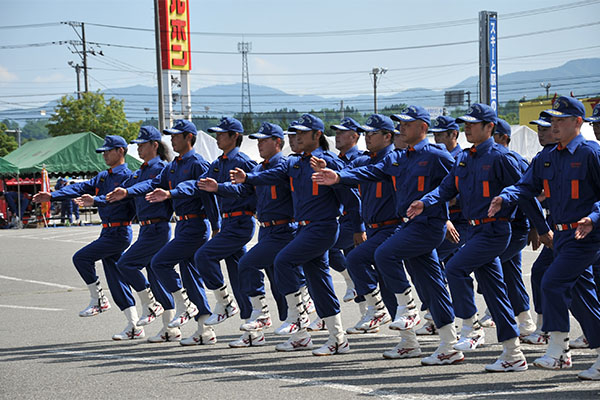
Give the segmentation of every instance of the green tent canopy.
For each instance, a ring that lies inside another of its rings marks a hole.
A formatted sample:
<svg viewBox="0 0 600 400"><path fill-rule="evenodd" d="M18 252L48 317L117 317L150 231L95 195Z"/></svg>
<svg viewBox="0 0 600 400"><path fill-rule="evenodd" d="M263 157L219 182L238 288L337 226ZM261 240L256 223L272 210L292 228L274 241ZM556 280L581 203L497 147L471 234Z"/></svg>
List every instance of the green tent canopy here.
<svg viewBox="0 0 600 400"><path fill-rule="evenodd" d="M80 175L96 173L107 168L101 153L96 153L95 149L101 147L104 139L91 132L84 132L75 134L55 137L46 139L28 142L16 150L5 156L5 160L17 166L22 175L39 173L44 166L50 175ZM138 169L142 162L127 154L126 161L131 170Z"/></svg>
<svg viewBox="0 0 600 400"><path fill-rule="evenodd" d="M9 175L14 175L18 173L19 171L18 167L10 162L1 157L0 158L0 176Z"/></svg>

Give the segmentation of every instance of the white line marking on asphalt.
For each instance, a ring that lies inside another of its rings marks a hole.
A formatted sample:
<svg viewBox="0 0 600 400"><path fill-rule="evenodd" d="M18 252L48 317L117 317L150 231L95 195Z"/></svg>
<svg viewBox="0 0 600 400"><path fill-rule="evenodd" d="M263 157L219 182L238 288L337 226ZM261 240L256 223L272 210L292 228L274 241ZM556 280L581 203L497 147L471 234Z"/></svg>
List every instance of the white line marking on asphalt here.
<svg viewBox="0 0 600 400"><path fill-rule="evenodd" d="M479 391L437 395L431 394L425 394L417 396L385 390L375 390L355 385L339 384L325 381L291 377L279 374L273 374L215 366L204 364L185 363L153 358L141 357L134 357L78 351L50 350L46 353L66 355L77 357L119 360L144 364L161 365L174 368L190 369L215 373L233 374L241 376L250 376L261 379L274 380L302 385L319 386L364 395L396 400L421 400L435 398L473 398L505 396L516 394L523 394L546 393L554 392L559 388L566 391L571 390L575 393L579 390L600 389L600 383L586 382L585 386L579 381L572 384L562 384L551 387L537 389L529 388L501 391Z"/></svg>
<svg viewBox="0 0 600 400"><path fill-rule="evenodd" d="M59 284L47 282L32 280L18 278L1 275L0 274L0 278L9 280L18 281L43 285L56 287L68 289L77 289L77 288L66 285Z"/></svg>
<svg viewBox="0 0 600 400"><path fill-rule="evenodd" d="M45 311L65 311L65 309L51 308L38 307L26 306L6 305L0 304L0 308L24 309L30 310Z"/></svg>

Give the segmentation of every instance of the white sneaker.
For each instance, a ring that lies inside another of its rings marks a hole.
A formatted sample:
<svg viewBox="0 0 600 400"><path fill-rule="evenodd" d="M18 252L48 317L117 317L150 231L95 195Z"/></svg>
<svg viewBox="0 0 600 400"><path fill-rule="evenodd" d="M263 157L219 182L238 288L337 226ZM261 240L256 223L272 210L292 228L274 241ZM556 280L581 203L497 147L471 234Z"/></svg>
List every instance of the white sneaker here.
<svg viewBox="0 0 600 400"><path fill-rule="evenodd" d="M520 337L521 342L534 345L546 345L548 344L549 336L548 334L544 332L537 331L533 333L524 337Z"/></svg>
<svg viewBox="0 0 600 400"><path fill-rule="evenodd" d="M346 292L343 298L344 303L345 302L349 302L355 299L357 295L357 294L355 289L351 287L347 287Z"/></svg>
<svg viewBox="0 0 600 400"><path fill-rule="evenodd" d="M100 296L99 299L91 299L90 304L83 310L79 312L79 317L90 317L95 316L110 309L111 306L107 297L105 296Z"/></svg>
<svg viewBox="0 0 600 400"><path fill-rule="evenodd" d="M578 378L582 380L600 380L600 356L598 359L589 369L582 371L578 374Z"/></svg>
<svg viewBox="0 0 600 400"><path fill-rule="evenodd" d="M163 327L159 333L155 336L147 338L147 341L151 343L176 342L182 340L182 336L180 328L167 328Z"/></svg>
<svg viewBox="0 0 600 400"><path fill-rule="evenodd" d="M205 322L206 325L215 325L221 323L230 317L238 313L239 309L236 303L232 299L227 305L217 302L214 312L211 315Z"/></svg>
<svg viewBox="0 0 600 400"><path fill-rule="evenodd" d="M412 348L406 348L404 343L400 341L400 343L396 345L393 349L385 351L382 356L387 359L391 359L412 358L419 357L422 353L420 347Z"/></svg>
<svg viewBox="0 0 600 400"><path fill-rule="evenodd" d="M376 333L380 331L379 326L387 323L392 320L389 314L384 308L384 314L383 318L379 322L379 324L375 324L371 327L368 327L372 316L368 314L367 310L358 322L353 326L346 329L346 333L351 334L357 334Z"/></svg>
<svg viewBox="0 0 600 400"><path fill-rule="evenodd" d="M347 334L363 334L378 333L380 329L377 327L367 330L358 329L354 326L347 328L346 331Z"/></svg>
<svg viewBox="0 0 600 400"><path fill-rule="evenodd" d="M416 309L409 309L405 306L398 306L395 319L390 325L389 328L393 330L408 330L413 328L420 323L421 319Z"/></svg>
<svg viewBox="0 0 600 400"><path fill-rule="evenodd" d="M338 354L349 353L350 349L349 343L346 338L342 343L338 343L336 339L332 339L330 338L323 346L318 349L313 350L312 354L316 356L328 356Z"/></svg>
<svg viewBox="0 0 600 400"><path fill-rule="evenodd" d="M483 318L479 319L479 323L481 327L486 328L493 328L496 326L494 321L493 320L491 315L486 312L486 313Z"/></svg>
<svg viewBox="0 0 600 400"><path fill-rule="evenodd" d="M433 321L429 320L426 320L424 324L418 329L415 331L417 335L435 335L438 333L435 325Z"/></svg>
<svg viewBox="0 0 600 400"><path fill-rule="evenodd" d="M307 314L309 314L316 313L316 309L313 301L311 297L309 295L308 299L305 304Z"/></svg>
<svg viewBox="0 0 600 400"><path fill-rule="evenodd" d="M463 327L462 329L460 338L457 343L453 345L453 349L461 351L471 351L475 350L479 347L485 343L485 334L483 328L477 329L472 329L468 327Z"/></svg>
<svg viewBox="0 0 600 400"><path fill-rule="evenodd" d="M274 332L275 334L280 335L288 335L296 333L302 327L307 327L310 325L310 321L307 317L303 316L299 319L297 318L293 319L289 318L278 328Z"/></svg>
<svg viewBox="0 0 600 400"><path fill-rule="evenodd" d="M311 323L310 324L307 328L308 331L323 331L327 330L324 319L318 318Z"/></svg>
<svg viewBox="0 0 600 400"><path fill-rule="evenodd" d="M578 348L576 349L583 348L589 348L589 343L584 335L580 335L577 339L569 341L569 347L572 348Z"/></svg>
<svg viewBox="0 0 600 400"><path fill-rule="evenodd" d="M262 346L266 344L264 333L261 331L254 331L252 332L248 331L243 333L243 334L239 339L229 342L229 347L234 348L242 348L247 347Z"/></svg>
<svg viewBox="0 0 600 400"><path fill-rule="evenodd" d="M113 340L131 340L140 339L145 337L144 329L141 327L132 327L128 325L122 332L114 335L112 337Z"/></svg>
<svg viewBox="0 0 600 400"><path fill-rule="evenodd" d="M439 365L449 365L458 363L464 361L464 355L461 351L439 352L436 350L433 354L427 357L421 359L421 364L426 366Z"/></svg>
<svg viewBox="0 0 600 400"><path fill-rule="evenodd" d="M293 335L285 342L277 344L275 347L277 351L289 352L294 351L309 350L314 347L311 336L307 333L301 334L297 334L297 333Z"/></svg>
<svg viewBox="0 0 600 400"><path fill-rule="evenodd" d="M240 331L254 331L269 328L272 326L272 322L270 314L263 314L252 320L252 315L250 320L244 323L240 327Z"/></svg>
<svg viewBox="0 0 600 400"><path fill-rule="evenodd" d="M355 328L360 330L367 331L372 330L378 328L382 325L387 323L391 321L391 317L385 308L377 310L372 306L367 307L367 311L359 323L355 324Z"/></svg>
<svg viewBox="0 0 600 400"><path fill-rule="evenodd" d="M193 335L180 341L180 345L184 346L201 345L213 345L217 343L217 338L213 328L211 327L204 327L206 328L201 328L196 331Z"/></svg>
<svg viewBox="0 0 600 400"><path fill-rule="evenodd" d="M486 365L485 370L489 372L502 372L521 371L525 371L528 369L527 362L524 356L513 360L505 360L502 355L498 360L492 364Z"/></svg>
<svg viewBox="0 0 600 400"><path fill-rule="evenodd" d="M553 370L564 369L572 368L572 364L571 355L570 351L565 352L558 358L553 357L545 354L545 355L535 360L534 361L534 365L541 368Z"/></svg>
<svg viewBox="0 0 600 400"><path fill-rule="evenodd" d="M182 313L174 318L168 325L169 328L175 328L180 327L189 322L192 318L198 314L198 310L196 306L192 303L188 303L187 309Z"/></svg>
<svg viewBox="0 0 600 400"><path fill-rule="evenodd" d="M151 323L159 316L164 312L164 308L162 306L159 302L155 302L150 304L146 310L146 312L140 319L137 323L138 326L143 326L147 325Z"/></svg>

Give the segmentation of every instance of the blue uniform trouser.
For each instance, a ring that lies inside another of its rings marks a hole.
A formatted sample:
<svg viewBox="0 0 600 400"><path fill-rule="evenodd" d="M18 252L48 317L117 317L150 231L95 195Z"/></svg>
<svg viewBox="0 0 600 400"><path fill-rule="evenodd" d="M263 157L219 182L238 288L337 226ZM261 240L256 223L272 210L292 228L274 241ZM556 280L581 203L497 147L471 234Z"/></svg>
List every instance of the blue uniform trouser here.
<svg viewBox="0 0 600 400"><path fill-rule="evenodd" d="M329 221L315 221L299 228L294 240L281 250L275 259L275 274L276 280L282 294L287 295L298 291L301 285L297 268L302 265L308 290L314 302L317 313L320 318L324 318L338 314L340 310L340 305L334 290L328 262L328 250L336 242L338 234L338 224L336 220Z"/></svg>
<svg viewBox="0 0 600 400"><path fill-rule="evenodd" d="M514 314L517 315L530 309L530 299L523 281L522 272L522 249L526 247L528 238L529 230L520 227L511 230L511 238L508 247L500 256L504 279L507 288L507 292Z"/></svg>
<svg viewBox="0 0 600 400"><path fill-rule="evenodd" d="M76 205L72 199L72 205L73 215L74 215L76 220L79 220L80 216L79 213L79 206L77 204Z"/></svg>
<svg viewBox="0 0 600 400"><path fill-rule="evenodd" d="M498 341L504 341L518 336L518 327L515 321L515 317L507 293L499 257L506 249L510 240L511 232L510 222L505 221L495 221L470 228L466 244L446 263L446 274L453 300L454 309L458 317L464 319L470 318L476 314L477 310L474 299L473 281L470 275L473 271L493 319L496 324Z"/></svg>
<svg viewBox="0 0 600 400"><path fill-rule="evenodd" d="M594 232L581 240L575 240L573 229L555 233L554 240L554 260L543 276L541 285L544 316L542 330L548 332L569 332L569 309L580 324L585 335L592 349L600 347L600 305L596 292L591 266L600 253L600 235Z"/></svg>
<svg viewBox="0 0 600 400"><path fill-rule="evenodd" d="M600 260L595 260L593 267L592 265L594 281L596 286L596 290L597 296L600 300Z"/></svg>
<svg viewBox="0 0 600 400"><path fill-rule="evenodd" d="M137 292L143 291L150 286L156 300L162 304L171 304L172 300L171 296L155 277L149 282L141 270L145 267L149 276L155 275L150 266L151 260L156 253L169 242L170 236L170 224L165 220L164 222L141 226L139 232L138 239L120 258L117 263L117 268L121 273L127 283Z"/></svg>
<svg viewBox="0 0 600 400"><path fill-rule="evenodd" d="M70 224L72 221L72 209L73 205L71 199L67 199L62 201L61 202L61 223L64 223L66 219Z"/></svg>
<svg viewBox="0 0 600 400"><path fill-rule="evenodd" d="M253 216L245 216L231 217L223 220L221 231L198 249L194 256L194 262L199 269L208 289L213 290L221 288L225 283L221 269L220 260L224 259L226 264L230 283L236 301L240 308L240 318L245 319L251 318L252 306L247 295L242 294L238 270L238 262L246 252L246 245L253 237L255 226L255 221Z"/></svg>
<svg viewBox="0 0 600 400"><path fill-rule="evenodd" d="M383 274L386 283L394 293L403 293L408 287L405 273L398 267L402 259L413 281L420 298L427 303L436 326L441 327L454 322L454 313L451 300L443 279L440 262L435 250L444 239L446 230L445 221L432 218L428 220L416 220L400 226L396 230L375 252L375 258L376 264Z"/></svg>
<svg viewBox="0 0 600 400"><path fill-rule="evenodd" d="M344 220L340 224L340 228L337 241L329 251L329 263L331 268L339 272L344 271L347 267L347 262L346 258L348 254L354 247L354 230L350 220Z"/></svg>
<svg viewBox="0 0 600 400"><path fill-rule="evenodd" d="M196 305L199 311L198 316L211 314L204 287L204 283L200 274L193 262L193 256L197 249L208 240L209 232L209 225L208 220L200 218L178 221L176 225L174 238L169 242L152 258L151 269L156 275L167 292L172 293L181 289L183 284L192 303ZM168 296L168 302L162 304L165 309L174 309L173 297ZM175 268L175 264L179 264L181 279ZM151 286L153 281L149 275Z"/></svg>
<svg viewBox="0 0 600 400"><path fill-rule="evenodd" d="M532 294L535 312L538 314L543 314L543 308L541 286L543 275L554 260L554 254L552 249L544 246L532 266L531 273L531 278Z"/></svg>
<svg viewBox="0 0 600 400"><path fill-rule="evenodd" d="M130 245L132 238L132 231L130 226L125 227L103 228L99 238L82 248L73 255L73 262L77 270L87 285L95 283L98 279L95 267L95 262L101 260L103 265L107 282L111 295L118 307L122 310L135 305L135 301L132 294L129 286L122 275L117 268L117 262L124 250Z"/></svg>
<svg viewBox="0 0 600 400"><path fill-rule="evenodd" d="M295 238L295 228L288 224L275 226L262 228L259 230L258 243L253 247L240 259L238 268L242 294L249 297L253 297L265 294L264 276L261 270L264 270L271 284L271 290L278 307L279 318L283 321L287 318L287 303L284 296L280 291L275 279L273 263L278 253L290 242Z"/></svg>
<svg viewBox="0 0 600 400"><path fill-rule="evenodd" d="M396 229L396 225L389 225L376 229L367 228L367 240L352 250L348 255L346 259L348 272L354 282L356 291L358 296L363 296L374 291L379 284L382 299L392 318L395 318L397 303L395 293L388 288L382 275L375 264L375 253L377 249ZM403 268L402 263L397 268Z"/></svg>

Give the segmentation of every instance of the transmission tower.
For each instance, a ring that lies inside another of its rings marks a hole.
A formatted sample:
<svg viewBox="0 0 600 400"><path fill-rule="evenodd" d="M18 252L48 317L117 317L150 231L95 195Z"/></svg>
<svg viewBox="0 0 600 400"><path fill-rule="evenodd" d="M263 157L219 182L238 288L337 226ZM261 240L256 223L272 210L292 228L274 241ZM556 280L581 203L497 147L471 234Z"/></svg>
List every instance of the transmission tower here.
<svg viewBox="0 0 600 400"><path fill-rule="evenodd" d="M238 42L238 50L242 55L242 86L241 109L241 113L247 112L252 113L251 104L251 99L249 81L248 63L247 56L251 50L252 44L251 42Z"/></svg>

